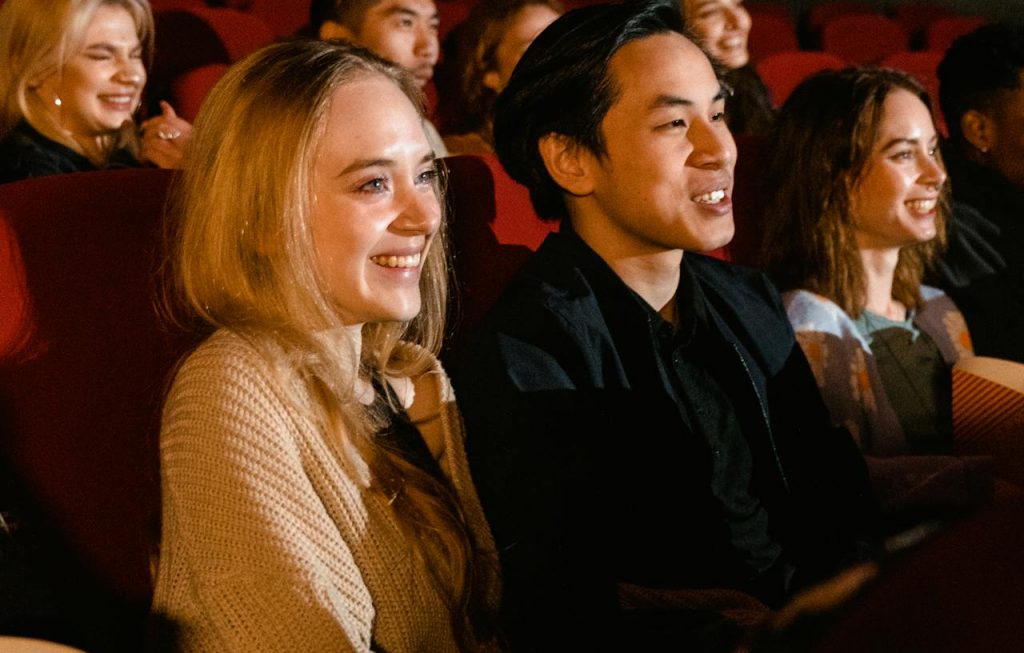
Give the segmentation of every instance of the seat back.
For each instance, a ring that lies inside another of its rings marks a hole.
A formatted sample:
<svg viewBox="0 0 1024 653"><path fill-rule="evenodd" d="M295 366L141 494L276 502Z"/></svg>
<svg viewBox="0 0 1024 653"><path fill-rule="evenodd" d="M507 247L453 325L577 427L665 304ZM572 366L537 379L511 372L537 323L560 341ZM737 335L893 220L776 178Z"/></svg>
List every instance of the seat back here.
<svg viewBox="0 0 1024 653"><path fill-rule="evenodd" d="M781 106L792 91L805 78L818 71L829 69L841 69L848 65L845 60L835 55L823 52L807 51L789 51L775 54L767 57L756 65L756 70L770 90L773 102L777 106Z"/></svg>
<svg viewBox="0 0 1024 653"><path fill-rule="evenodd" d="M751 11L752 18L751 27L748 39L748 45L751 61L755 63L772 54L799 49L796 28L788 16L771 13L757 14Z"/></svg>
<svg viewBox="0 0 1024 653"><path fill-rule="evenodd" d="M907 36L900 24L894 20L878 14L856 14L836 17L824 24L822 34L822 47L823 51L833 54L855 65L867 65L876 64L890 54L908 49L909 44Z"/></svg>
<svg viewBox="0 0 1024 653"><path fill-rule="evenodd" d="M150 561L159 518L159 490L157 444L160 408L168 375L184 346L163 329L154 307L154 277L161 255L161 222L172 173L157 168L92 172L37 178L0 186L0 459L7 477L32 506L31 515L52 538L53 545L37 555L67 550L69 559L39 561L58 570L71 569L63 589L74 595L71 617L96 636L88 650L110 650L111 638L139 636L144 630L150 595ZM106 609L115 604L125 608L112 617ZM129 623L124 610L141 620Z"/></svg>
<svg viewBox="0 0 1024 653"><path fill-rule="evenodd" d="M925 32L925 43L928 50L944 53L956 39L971 32L987 23L987 19L977 16L958 15L940 18L930 23Z"/></svg>
<svg viewBox="0 0 1024 653"><path fill-rule="evenodd" d="M448 174L449 230L451 237L456 292L452 320L454 334L448 349L454 351L460 347L465 337L482 318L511 278L548 234L558 229L558 222L541 220L534 211L527 189L510 178L495 156L460 155L444 159Z"/></svg>
<svg viewBox="0 0 1024 653"><path fill-rule="evenodd" d="M205 98L213 87L227 71L229 65L222 63L212 63L187 71L173 80L170 87L172 102L178 116L190 122L194 121Z"/></svg>

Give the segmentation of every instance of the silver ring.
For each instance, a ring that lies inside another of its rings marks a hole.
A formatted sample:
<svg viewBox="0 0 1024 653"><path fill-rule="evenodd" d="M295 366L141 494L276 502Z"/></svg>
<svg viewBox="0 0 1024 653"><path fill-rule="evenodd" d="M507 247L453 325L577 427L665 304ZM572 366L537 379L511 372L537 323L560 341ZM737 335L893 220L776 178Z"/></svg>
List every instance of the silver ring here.
<svg viewBox="0 0 1024 653"><path fill-rule="evenodd" d="M174 140L181 136L181 132L176 129L168 129L166 130L161 128L157 130L157 135L160 139L165 140Z"/></svg>

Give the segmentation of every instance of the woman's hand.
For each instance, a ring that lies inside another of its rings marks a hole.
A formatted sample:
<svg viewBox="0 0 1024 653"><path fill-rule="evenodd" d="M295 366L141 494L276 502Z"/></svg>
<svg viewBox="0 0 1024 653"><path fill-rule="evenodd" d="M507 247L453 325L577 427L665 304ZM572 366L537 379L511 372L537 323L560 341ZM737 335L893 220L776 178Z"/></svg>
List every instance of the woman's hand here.
<svg viewBox="0 0 1024 653"><path fill-rule="evenodd" d="M185 120L177 116L170 104L165 101L160 101L162 113L147 120L141 125L142 134L140 152L140 158L144 161L148 161L162 168L182 168L184 151L191 135L192 125Z"/></svg>

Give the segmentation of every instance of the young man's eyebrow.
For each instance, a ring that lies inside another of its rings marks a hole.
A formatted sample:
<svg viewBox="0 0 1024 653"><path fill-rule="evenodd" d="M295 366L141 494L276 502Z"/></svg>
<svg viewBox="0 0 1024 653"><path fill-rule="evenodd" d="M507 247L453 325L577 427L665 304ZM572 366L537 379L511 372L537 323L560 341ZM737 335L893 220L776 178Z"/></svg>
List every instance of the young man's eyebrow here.
<svg viewBox="0 0 1024 653"><path fill-rule="evenodd" d="M653 110L662 108L679 106L690 107L694 106L694 101L678 96L666 94L660 94L651 104L650 109ZM725 99L731 95L731 91L726 86L720 86L718 91L712 99L712 102L717 102Z"/></svg>

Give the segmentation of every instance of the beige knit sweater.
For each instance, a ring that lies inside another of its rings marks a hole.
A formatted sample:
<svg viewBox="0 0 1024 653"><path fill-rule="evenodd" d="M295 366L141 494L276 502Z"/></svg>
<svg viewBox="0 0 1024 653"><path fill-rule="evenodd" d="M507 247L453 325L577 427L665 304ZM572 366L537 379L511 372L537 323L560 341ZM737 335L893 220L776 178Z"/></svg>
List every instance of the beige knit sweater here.
<svg viewBox="0 0 1024 653"><path fill-rule="evenodd" d="M296 391L283 388L265 358L243 338L222 329L198 348L181 367L165 404L161 436L162 540L153 611L171 619L179 629L178 647L190 651L243 652L270 651L367 651L376 646L391 653L456 650L445 606L400 534L384 500L361 489L357 480L366 471L351 469L334 441L296 409ZM459 418L447 379L436 363L441 382L435 397L416 397L416 401L433 401L442 407L445 449L439 460L459 496L477 540L493 550L493 543L469 476Z"/></svg>

